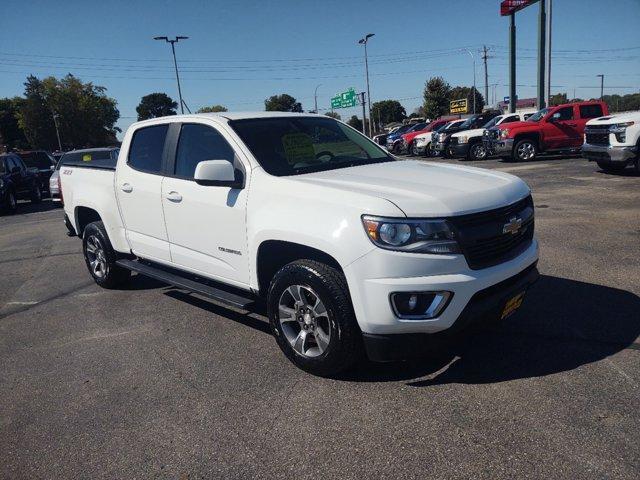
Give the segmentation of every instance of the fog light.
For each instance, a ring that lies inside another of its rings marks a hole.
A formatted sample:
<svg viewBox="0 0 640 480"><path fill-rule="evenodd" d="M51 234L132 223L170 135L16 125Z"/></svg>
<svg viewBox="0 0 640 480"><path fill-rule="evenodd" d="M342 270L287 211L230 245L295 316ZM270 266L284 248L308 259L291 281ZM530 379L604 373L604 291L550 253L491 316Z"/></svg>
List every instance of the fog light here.
<svg viewBox="0 0 640 480"><path fill-rule="evenodd" d="M392 293L390 297L391 305L396 316L403 319L429 319L434 318L440 315L447 305L452 295L452 292L443 291L441 292L398 292Z"/></svg>

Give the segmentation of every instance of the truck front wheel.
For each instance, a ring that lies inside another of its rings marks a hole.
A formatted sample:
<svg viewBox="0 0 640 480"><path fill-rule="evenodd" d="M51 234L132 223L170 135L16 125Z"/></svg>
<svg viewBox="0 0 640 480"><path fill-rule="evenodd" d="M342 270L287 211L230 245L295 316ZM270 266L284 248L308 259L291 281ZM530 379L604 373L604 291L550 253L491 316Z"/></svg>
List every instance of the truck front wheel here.
<svg viewBox="0 0 640 480"><path fill-rule="evenodd" d="M89 271L94 280L99 286L109 289L118 287L125 283L130 277L130 271L116 265L117 255L108 238L103 222L97 221L89 224L85 227L83 235L83 251L86 264Z"/></svg>
<svg viewBox="0 0 640 480"><path fill-rule="evenodd" d="M523 139L516 143L513 152L513 157L515 161L533 161L536 157L538 152L537 145L534 140L527 139Z"/></svg>
<svg viewBox="0 0 640 480"><path fill-rule="evenodd" d="M311 260L298 260L284 266L275 275L271 282L267 297L269 319L272 331L279 346L287 358L304 371L321 376L332 376L353 366L362 356L362 338L353 310L345 277L339 270L320 262Z"/></svg>

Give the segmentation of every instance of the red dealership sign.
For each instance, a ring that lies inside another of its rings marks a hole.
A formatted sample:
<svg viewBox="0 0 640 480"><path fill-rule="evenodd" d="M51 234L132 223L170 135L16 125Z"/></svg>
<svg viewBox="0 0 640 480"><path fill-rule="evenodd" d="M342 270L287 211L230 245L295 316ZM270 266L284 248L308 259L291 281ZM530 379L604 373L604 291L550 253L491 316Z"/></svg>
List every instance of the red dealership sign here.
<svg viewBox="0 0 640 480"><path fill-rule="evenodd" d="M500 5L500 12L501 16L505 16L510 15L538 1L539 0L503 0Z"/></svg>

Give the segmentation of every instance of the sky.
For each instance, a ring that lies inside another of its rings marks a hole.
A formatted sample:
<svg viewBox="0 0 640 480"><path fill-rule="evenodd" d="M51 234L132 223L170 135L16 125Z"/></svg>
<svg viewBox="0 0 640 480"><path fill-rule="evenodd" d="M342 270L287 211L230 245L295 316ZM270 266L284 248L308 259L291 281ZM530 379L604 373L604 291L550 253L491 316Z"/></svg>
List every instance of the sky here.
<svg viewBox="0 0 640 480"><path fill-rule="evenodd" d="M352 87L359 91L365 90L364 51L357 41L368 33L376 34L368 43L371 100L398 99L409 113L421 104L425 79L439 74L452 85L473 86L473 53L477 88L484 93L484 69L480 51L485 44L489 50L488 64L490 103L508 94L508 17L499 17L499 0L358 1L354 0L206 1L185 0L75 1L3 0L0 34L0 97L22 95L26 75L63 77L67 72L107 88L107 94L116 100L121 116L118 126L123 129L136 120L135 108L144 94L165 92L177 101L178 95L169 44L153 40L153 36L190 36L176 46L184 100L193 112L204 105L223 104L232 111L264 110L264 98L286 92L299 100L305 110L313 109L316 86L319 111L329 108L331 97ZM605 74L605 94L640 92L640 0L553 0L552 93L566 92L569 97L591 98L599 96L599 74ZM519 98L536 97L538 5L532 5L516 14L518 54L517 79ZM358 107L340 110L343 119L361 113Z"/></svg>

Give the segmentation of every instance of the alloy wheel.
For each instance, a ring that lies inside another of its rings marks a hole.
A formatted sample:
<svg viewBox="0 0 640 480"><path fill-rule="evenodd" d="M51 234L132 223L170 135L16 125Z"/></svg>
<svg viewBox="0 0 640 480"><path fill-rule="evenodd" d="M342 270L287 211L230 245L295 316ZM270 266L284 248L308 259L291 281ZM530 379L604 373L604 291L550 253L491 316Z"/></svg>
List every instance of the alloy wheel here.
<svg viewBox="0 0 640 480"><path fill-rule="evenodd" d="M103 278L107 272L107 263L104 249L101 242L97 237L92 235L87 239L86 246L86 253L92 273L99 278Z"/></svg>
<svg viewBox="0 0 640 480"><path fill-rule="evenodd" d="M305 357L316 357L324 353L329 345L331 336L328 313L324 304L316 292L311 287L300 285L291 285L281 293L278 305L279 321L282 332L296 353Z"/></svg>
<svg viewBox="0 0 640 480"><path fill-rule="evenodd" d="M517 154L520 159L527 160L534 158L535 154L535 149L534 145L528 142L526 142L519 145L517 150Z"/></svg>
<svg viewBox="0 0 640 480"><path fill-rule="evenodd" d="M487 154L486 148L481 144L476 144L472 146L472 150L471 154L473 159L480 160L486 158Z"/></svg>

